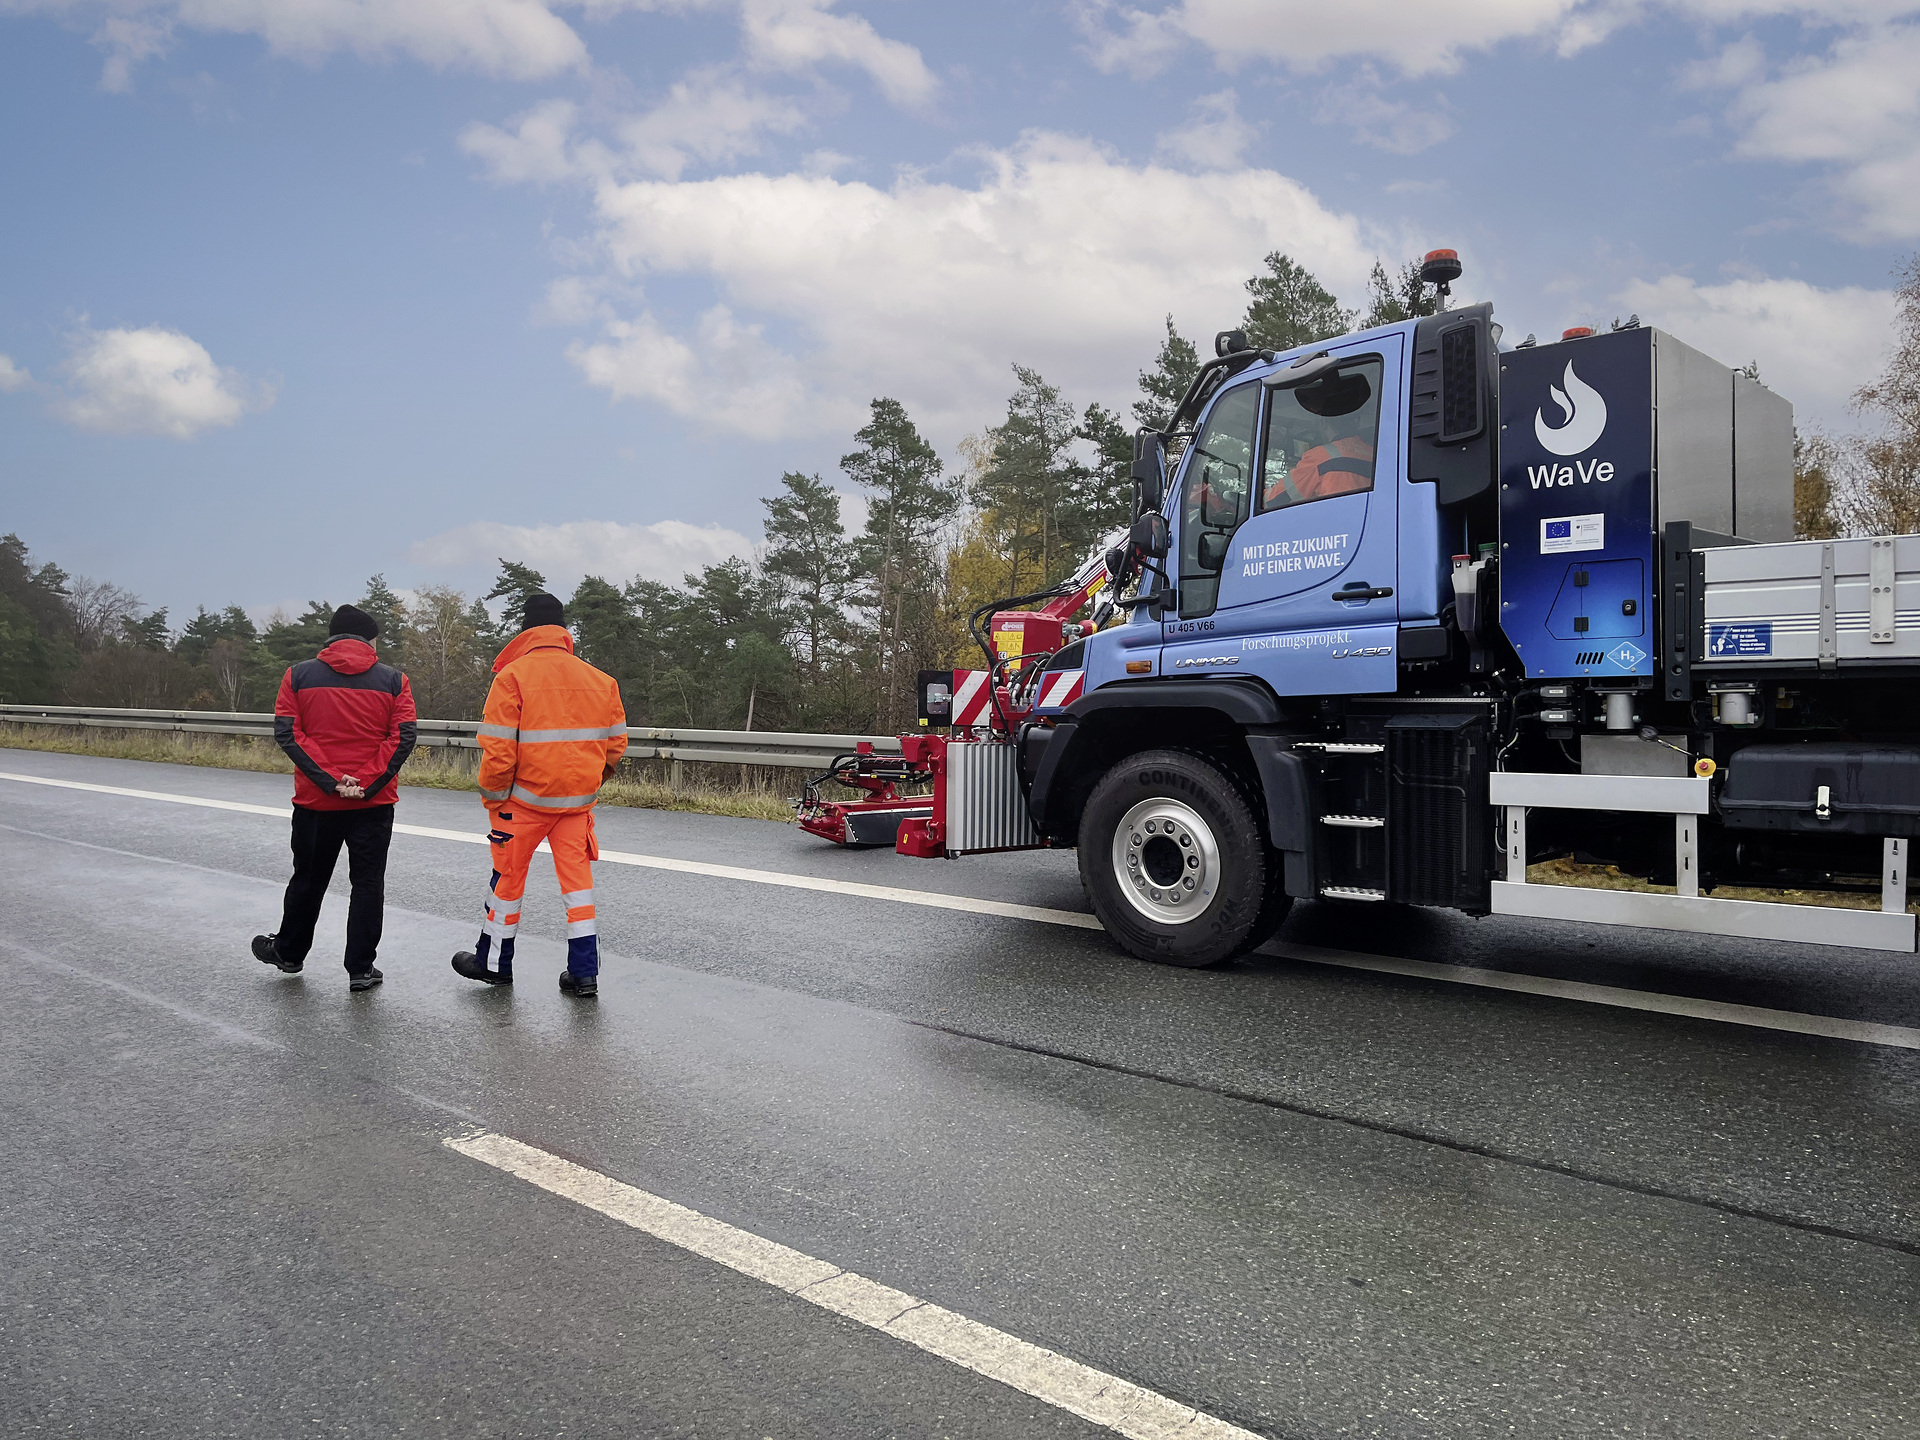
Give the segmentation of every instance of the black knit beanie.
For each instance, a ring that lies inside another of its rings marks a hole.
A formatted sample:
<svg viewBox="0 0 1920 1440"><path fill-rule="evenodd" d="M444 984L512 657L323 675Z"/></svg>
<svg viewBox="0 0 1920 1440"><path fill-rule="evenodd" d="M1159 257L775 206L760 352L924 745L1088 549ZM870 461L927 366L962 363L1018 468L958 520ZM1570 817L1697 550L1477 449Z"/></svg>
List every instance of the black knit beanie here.
<svg viewBox="0 0 1920 1440"><path fill-rule="evenodd" d="M524 604L522 630L547 625L565 625L563 603L555 596L543 592L528 597Z"/></svg>
<svg viewBox="0 0 1920 1440"><path fill-rule="evenodd" d="M339 607L334 613L329 626L329 634L336 636L355 636L371 642L380 634L380 627L373 617L351 604Z"/></svg>

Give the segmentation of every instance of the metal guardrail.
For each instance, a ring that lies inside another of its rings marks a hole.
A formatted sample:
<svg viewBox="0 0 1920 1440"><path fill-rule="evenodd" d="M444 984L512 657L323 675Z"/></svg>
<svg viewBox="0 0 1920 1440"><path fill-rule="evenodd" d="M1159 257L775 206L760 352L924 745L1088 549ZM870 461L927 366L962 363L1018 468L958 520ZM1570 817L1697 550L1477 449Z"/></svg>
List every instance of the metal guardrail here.
<svg viewBox="0 0 1920 1440"><path fill-rule="evenodd" d="M627 758L689 762L746 764L796 768L823 768L837 756L853 752L860 742L870 742L877 753L898 754L899 737L630 727ZM69 707L0 704L0 723L37 724L65 727L159 731L179 733L271 737L274 716L263 713ZM476 721L419 720L419 744L430 747L477 748Z"/></svg>

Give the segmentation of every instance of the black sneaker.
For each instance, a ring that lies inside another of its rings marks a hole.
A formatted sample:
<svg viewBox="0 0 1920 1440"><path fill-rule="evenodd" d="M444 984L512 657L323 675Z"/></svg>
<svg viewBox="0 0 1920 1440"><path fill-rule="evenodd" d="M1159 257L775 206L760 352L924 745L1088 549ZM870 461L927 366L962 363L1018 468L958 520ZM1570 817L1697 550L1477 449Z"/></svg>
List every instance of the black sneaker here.
<svg viewBox="0 0 1920 1440"><path fill-rule="evenodd" d="M559 987L562 993L579 998L597 998L597 977L578 977L569 970L561 972L559 979Z"/></svg>
<svg viewBox="0 0 1920 1440"><path fill-rule="evenodd" d="M500 972L488 969L475 952L457 952L452 958L451 965L455 972L463 977L491 985L511 986L513 982L511 971Z"/></svg>
<svg viewBox="0 0 1920 1440"><path fill-rule="evenodd" d="M357 992L370 989L382 983L384 975L376 966L363 972L350 973L350 991Z"/></svg>
<svg viewBox="0 0 1920 1440"><path fill-rule="evenodd" d="M277 934L256 935L251 942L251 950L254 957L264 963L272 965L287 974L299 974L303 968L303 962L286 963L278 955L275 946Z"/></svg>

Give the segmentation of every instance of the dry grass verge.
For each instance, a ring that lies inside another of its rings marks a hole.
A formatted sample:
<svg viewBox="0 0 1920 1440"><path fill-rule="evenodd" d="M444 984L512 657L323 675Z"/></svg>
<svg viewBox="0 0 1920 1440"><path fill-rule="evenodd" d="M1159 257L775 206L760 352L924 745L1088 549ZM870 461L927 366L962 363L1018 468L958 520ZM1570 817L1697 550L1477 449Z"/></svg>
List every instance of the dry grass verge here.
<svg viewBox="0 0 1920 1440"><path fill-rule="evenodd" d="M269 739L132 730L75 729L47 726L0 725L0 747L292 775L293 765ZM785 796L799 792L799 774L762 767L690 766L691 772L710 772L674 788L660 763L627 761L601 791L601 802L625 807L669 810L785 822L793 816ZM452 748L421 748L411 757L399 776L403 785L476 791L477 752Z"/></svg>
<svg viewBox="0 0 1920 1440"><path fill-rule="evenodd" d="M1577 862L1569 856L1530 864L1526 874L1531 883L1673 895L1677 893L1676 887L1655 885L1639 877L1624 874L1616 867ZM1867 892L1769 888L1724 884L1713 889L1711 898L1743 900L1877 911L1881 908L1879 894ZM1920 913L1920 899L1909 904L1909 913Z"/></svg>

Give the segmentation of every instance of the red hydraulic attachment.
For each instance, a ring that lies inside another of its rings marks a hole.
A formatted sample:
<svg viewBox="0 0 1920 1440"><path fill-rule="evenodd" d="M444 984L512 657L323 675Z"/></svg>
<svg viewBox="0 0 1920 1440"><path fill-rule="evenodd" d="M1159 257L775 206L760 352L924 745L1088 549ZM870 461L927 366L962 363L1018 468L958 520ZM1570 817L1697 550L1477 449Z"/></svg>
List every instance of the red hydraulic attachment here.
<svg viewBox="0 0 1920 1440"><path fill-rule="evenodd" d="M796 808L796 819L801 828L837 844L856 847L893 845L904 821L915 818L924 820L933 813L931 798L903 796L898 787L924 780L924 772L904 758L876 755L871 741L860 741L854 754L837 757L828 770L808 779ZM867 798L850 801L829 800L819 795L819 787L830 781L863 791Z"/></svg>
<svg viewBox="0 0 1920 1440"><path fill-rule="evenodd" d="M926 858L945 856L946 748L953 743L1009 744L1040 701L1040 679L1048 659L1066 644L1097 628L1096 624L1074 625L1071 618L1096 598L1108 582L1104 551L1097 551L1059 593L1038 609L995 612L988 627L996 657L993 670L956 670L947 675L922 672L922 725L950 731L949 736L927 733L902 735L900 758L875 754L870 743L861 742L855 755L837 757L832 768L810 779L796 807L797 822L808 832L848 847L892 844L900 853ZM820 787L830 781L862 790L867 798L842 802L821 796ZM901 794L901 787L930 785L933 793Z"/></svg>

